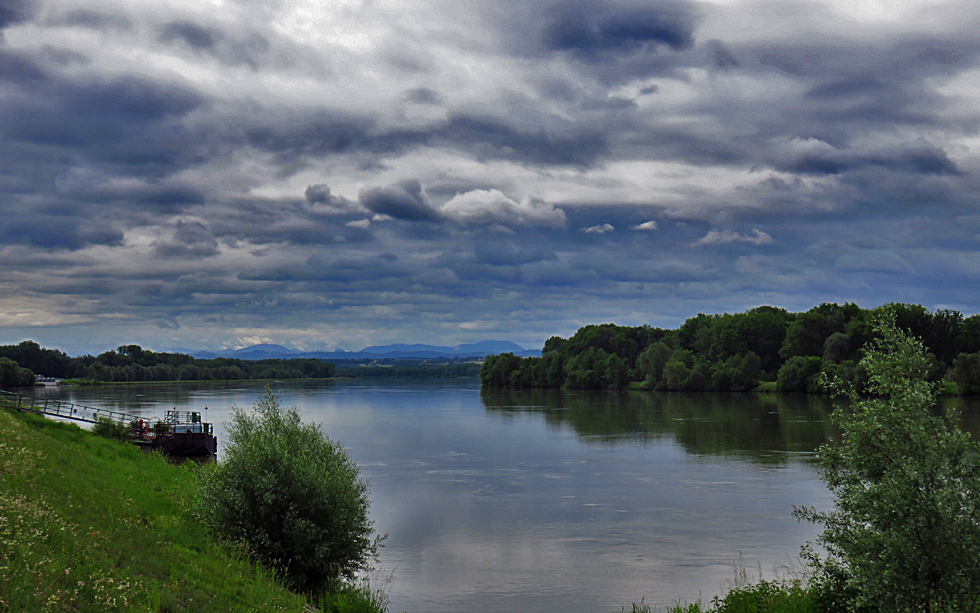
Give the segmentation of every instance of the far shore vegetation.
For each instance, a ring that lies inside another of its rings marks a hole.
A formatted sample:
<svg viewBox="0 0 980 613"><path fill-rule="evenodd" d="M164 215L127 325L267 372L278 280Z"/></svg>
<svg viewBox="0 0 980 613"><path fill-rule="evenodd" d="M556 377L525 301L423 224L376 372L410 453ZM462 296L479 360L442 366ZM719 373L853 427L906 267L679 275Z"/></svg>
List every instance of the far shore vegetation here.
<svg viewBox="0 0 980 613"><path fill-rule="evenodd" d="M60 350L42 348L34 341L24 341L16 345L0 346L0 387L21 387L34 384L35 375L57 378L78 384L101 383L274 380L333 377L336 369L333 363L312 359L266 359L253 361L229 358L198 359L186 354L154 352L134 344L124 345L96 356L86 355L72 358ZM19 371L16 377L17 383L7 382L6 372Z"/></svg>
<svg viewBox="0 0 980 613"><path fill-rule="evenodd" d="M820 379L836 377L859 385L868 377L860 363L867 343L875 338L873 320L884 309L895 314L896 325L924 343L930 365L928 380L942 384L942 394L980 395L980 314L967 317L955 310L929 310L919 305L893 304L866 310L855 304L823 303L801 314L765 305L739 314L699 315L688 319L679 328L671 330L644 326L631 327L606 324L585 326L569 339L553 336L545 342L542 357L522 358L509 353L486 358L480 374L483 385L494 388L621 389L679 391L826 393Z"/></svg>
<svg viewBox="0 0 980 613"><path fill-rule="evenodd" d="M33 341L24 341L16 345L0 346L0 388L30 387L35 385L37 376L54 377L66 385L117 385L159 383L225 383L229 382L345 378L379 379L404 378L426 379L449 378L479 378L481 362L445 358L428 359L392 358L368 360L343 360L328 362L313 358L246 360L233 358L198 359L186 354L157 352L144 349L138 345L124 345L96 356L70 357L62 351L44 348Z"/></svg>

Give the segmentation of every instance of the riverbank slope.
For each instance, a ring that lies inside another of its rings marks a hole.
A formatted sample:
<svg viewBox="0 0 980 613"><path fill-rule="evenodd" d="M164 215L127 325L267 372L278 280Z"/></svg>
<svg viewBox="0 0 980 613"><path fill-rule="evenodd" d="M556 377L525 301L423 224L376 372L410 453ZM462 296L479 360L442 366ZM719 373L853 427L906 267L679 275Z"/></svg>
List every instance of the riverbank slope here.
<svg viewBox="0 0 980 613"><path fill-rule="evenodd" d="M281 587L271 575L228 548L214 543L194 514L193 505L197 496L196 465L171 466L161 455L144 453L131 446L100 438L75 426L4 408L0 410L0 576L0 610L23 611L155 611L181 613L216 611L306 611L306 599Z"/></svg>

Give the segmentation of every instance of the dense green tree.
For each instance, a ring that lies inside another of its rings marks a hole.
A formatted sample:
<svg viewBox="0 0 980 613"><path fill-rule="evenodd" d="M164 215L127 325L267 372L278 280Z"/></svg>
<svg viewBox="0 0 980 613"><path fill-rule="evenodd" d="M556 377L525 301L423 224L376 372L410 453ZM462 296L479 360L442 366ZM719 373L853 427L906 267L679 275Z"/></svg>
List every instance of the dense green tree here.
<svg viewBox="0 0 980 613"><path fill-rule="evenodd" d="M14 388L21 387L32 387L35 383L35 374L29 369L20 367L18 363L7 358L0 357L0 387L10 387Z"/></svg>
<svg viewBox="0 0 980 613"><path fill-rule="evenodd" d="M62 351L41 348L35 341L24 341L16 345L0 346L0 357L4 357L17 362L21 368L26 368L41 376L62 377L70 377L75 367L75 360Z"/></svg>
<svg viewBox="0 0 980 613"><path fill-rule="evenodd" d="M743 355L733 355L725 361L717 364L712 375L712 389L719 391L748 391L754 389L758 384L758 379L761 372L761 359L753 352L749 352Z"/></svg>
<svg viewBox="0 0 980 613"><path fill-rule="evenodd" d="M648 336L646 329L623 327L612 324L586 325L579 330L561 347L566 354L578 355L590 349L601 350L607 354L615 354L626 360L631 368L635 367L636 360Z"/></svg>
<svg viewBox="0 0 980 613"><path fill-rule="evenodd" d="M564 347L567 342L567 340L561 337L555 336L551 336L545 343L543 349L543 353L548 353L552 352L559 351Z"/></svg>
<svg viewBox="0 0 980 613"><path fill-rule="evenodd" d="M504 353L496 356L488 356L484 362L480 374L482 383L490 387L508 387L511 383L511 373L518 369L521 364L521 358L511 353Z"/></svg>
<svg viewBox="0 0 980 613"><path fill-rule="evenodd" d="M777 381L777 390L783 392L819 392L822 388L819 381L822 364L821 358L810 356L793 356L778 370Z"/></svg>
<svg viewBox="0 0 980 613"><path fill-rule="evenodd" d="M784 341L792 317L786 310L768 306L763 306L750 310L743 316L740 326L740 332L745 339L747 350L754 353L760 358L762 371L775 374L780 363L779 351Z"/></svg>
<svg viewBox="0 0 980 613"><path fill-rule="evenodd" d="M605 351L591 346L584 351L575 356L568 359L565 364L565 386L574 389L607 389L610 385L608 363L609 354Z"/></svg>
<svg viewBox="0 0 980 613"><path fill-rule="evenodd" d="M649 345L641 354L638 359L637 366L637 379L643 381L644 386L650 389L655 388L661 380L664 368L671 356L672 351L664 342L656 342Z"/></svg>
<svg viewBox="0 0 980 613"><path fill-rule="evenodd" d="M606 375L605 377L608 387L612 389L624 389L629 382L629 376L630 370L625 360L614 354L612 354L606 357Z"/></svg>
<svg viewBox="0 0 980 613"><path fill-rule="evenodd" d="M936 400L940 385L927 379L932 366L922 342L897 326L894 312L885 312L876 324L877 339L865 351L861 364L868 377L863 396L855 386L836 383L836 391L849 397L849 403L838 408L833 415L843 432L843 445L822 447L819 458L824 477L835 496L834 508L828 512L808 508L796 510L799 517L825 526L818 541L828 552L823 561L811 552L807 555L820 571L829 592L845 610L947 612L980 610L980 447L958 426L955 412L941 410Z"/></svg>
<svg viewBox="0 0 980 613"><path fill-rule="evenodd" d="M358 469L341 446L327 437L317 424L303 424L296 408L283 409L278 399L269 390L248 413L236 407L228 430L224 457L212 470L204 472L201 487L201 517L210 530L223 539L244 542L256 559L279 569L291 586L303 593L321 594L337 587L339 581L353 578L377 553L380 539L372 539L372 523L368 517L367 484L359 478Z"/></svg>
<svg viewBox="0 0 980 613"><path fill-rule="evenodd" d="M962 314L955 310L942 309L932 313L928 328L922 339L931 352L946 366L950 366L961 351L959 343L959 336L964 320Z"/></svg>
<svg viewBox="0 0 980 613"><path fill-rule="evenodd" d="M824 350L822 356L823 360L829 362L839 362L847 358L851 352L851 342L850 338L847 334L840 332L835 332L826 338L824 342Z"/></svg>
<svg viewBox="0 0 980 613"><path fill-rule="evenodd" d="M980 315L974 315L964 319L957 335L957 344L958 350L962 353L975 353L980 352Z"/></svg>
<svg viewBox="0 0 980 613"><path fill-rule="evenodd" d="M541 387L559 388L563 386L565 381L564 366L565 359L563 355L557 352L546 354L542 359L543 363L543 374L545 378L541 382Z"/></svg>
<svg viewBox="0 0 980 613"><path fill-rule="evenodd" d="M970 395L980 395L980 353L962 353L955 359L953 368L950 374L950 379L958 385L961 394Z"/></svg>
<svg viewBox="0 0 980 613"><path fill-rule="evenodd" d="M690 368L681 361L670 361L664 367L661 380L658 389L673 391L681 390L685 389L687 383L691 373Z"/></svg>
<svg viewBox="0 0 980 613"><path fill-rule="evenodd" d="M711 338L711 328L714 316L699 313L697 316L688 319L676 330L676 335L678 347L694 352L704 349L703 343ZM701 330L707 330L702 333Z"/></svg>

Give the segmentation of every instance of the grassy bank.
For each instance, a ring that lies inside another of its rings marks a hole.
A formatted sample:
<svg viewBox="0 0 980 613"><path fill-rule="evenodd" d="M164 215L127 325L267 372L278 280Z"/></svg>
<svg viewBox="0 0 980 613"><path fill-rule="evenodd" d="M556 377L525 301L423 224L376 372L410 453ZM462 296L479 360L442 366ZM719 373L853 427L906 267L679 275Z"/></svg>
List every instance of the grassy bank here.
<svg viewBox="0 0 980 613"><path fill-rule="evenodd" d="M75 426L2 408L0 416L0 611L143 611L183 613L219 611L308 612L306 599L283 588L272 574L210 538L193 512L197 494L196 464L171 465L161 455L142 453L131 445L105 440ZM368 595L353 589L351 593L326 599L327 610L347 611L364 610L353 603Z"/></svg>

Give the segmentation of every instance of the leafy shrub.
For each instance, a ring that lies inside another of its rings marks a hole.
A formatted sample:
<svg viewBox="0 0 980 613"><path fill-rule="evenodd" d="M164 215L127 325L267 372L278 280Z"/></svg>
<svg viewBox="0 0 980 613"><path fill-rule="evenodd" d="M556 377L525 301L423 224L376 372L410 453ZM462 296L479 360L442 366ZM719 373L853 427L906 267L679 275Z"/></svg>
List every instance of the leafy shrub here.
<svg viewBox="0 0 980 613"><path fill-rule="evenodd" d="M153 431L156 436L162 436L170 434L171 430L171 425L163 421L158 421L153 424Z"/></svg>
<svg viewBox="0 0 980 613"><path fill-rule="evenodd" d="M388 597L384 590L374 589L366 582L345 585L334 593L322 596L318 602L320 609L325 613L375 613L387 611L388 603Z"/></svg>
<svg viewBox="0 0 980 613"><path fill-rule="evenodd" d="M99 416L93 428L93 433L99 436L113 440L122 441L129 441L131 437L131 430L129 426L124 423L116 421L104 416Z"/></svg>
<svg viewBox="0 0 980 613"><path fill-rule="evenodd" d="M820 391L819 376L823 361L818 357L811 357L795 356L788 359L786 363L779 369L777 376L777 390L783 392L815 392Z"/></svg>
<svg viewBox="0 0 980 613"><path fill-rule="evenodd" d="M318 425L302 423L295 407L284 409L268 387L266 395L256 402L250 414L235 406L223 460L202 475L201 517L211 531L221 538L244 543L256 559L281 570L288 583L299 592L321 594L338 587L342 579L352 579L377 553L381 538L371 539L372 523L368 518L367 484L358 478L358 469L341 446L327 438Z"/></svg>
<svg viewBox="0 0 980 613"><path fill-rule="evenodd" d="M837 382L835 392L849 396L848 408L838 408L833 414L843 433L843 447L822 447L819 460L825 480L836 498L834 510L797 509L796 516L825 526L819 540L829 556L823 561L810 551L807 556L820 572L834 605L826 610L926 611L976 611L980 606L980 497L980 449L958 425L954 412L938 410L937 401L940 384L929 380L933 365L922 343L897 328L893 313L881 315L875 328L880 337L867 347L861 363L866 373L865 398L852 387Z"/></svg>
<svg viewBox="0 0 980 613"><path fill-rule="evenodd" d="M713 610L717 613L815 613L819 610L814 593L799 584L783 585L775 582L761 581L756 584L732 590L722 598L715 598Z"/></svg>
<svg viewBox="0 0 980 613"><path fill-rule="evenodd" d="M975 395L980 394L980 353L967 354L962 353L955 359L953 368L950 374L951 380L957 384L960 393L966 395Z"/></svg>
<svg viewBox="0 0 980 613"><path fill-rule="evenodd" d="M17 362L0 356L0 387L30 387L35 385L35 374L31 370L20 367Z"/></svg>

